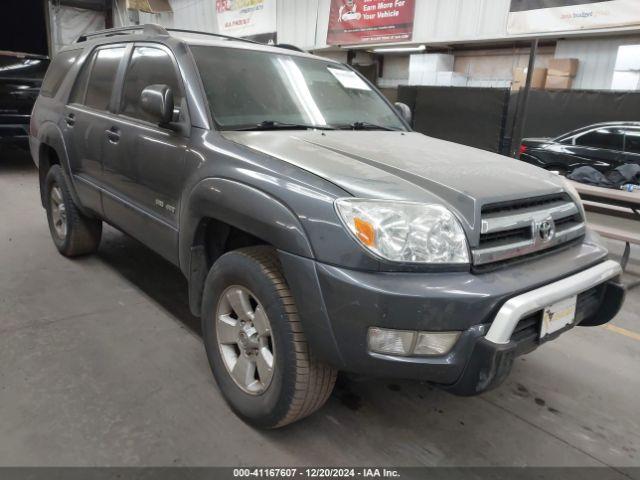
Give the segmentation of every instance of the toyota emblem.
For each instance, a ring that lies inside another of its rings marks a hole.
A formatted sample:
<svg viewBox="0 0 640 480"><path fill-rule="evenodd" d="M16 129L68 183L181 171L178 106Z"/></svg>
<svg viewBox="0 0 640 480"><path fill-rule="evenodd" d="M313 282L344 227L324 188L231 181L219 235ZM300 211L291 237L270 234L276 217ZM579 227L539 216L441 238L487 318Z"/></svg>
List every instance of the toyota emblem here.
<svg viewBox="0 0 640 480"><path fill-rule="evenodd" d="M545 243L550 241L554 238L555 234L555 224L553 218L549 218L539 223L538 228L538 234L540 239Z"/></svg>

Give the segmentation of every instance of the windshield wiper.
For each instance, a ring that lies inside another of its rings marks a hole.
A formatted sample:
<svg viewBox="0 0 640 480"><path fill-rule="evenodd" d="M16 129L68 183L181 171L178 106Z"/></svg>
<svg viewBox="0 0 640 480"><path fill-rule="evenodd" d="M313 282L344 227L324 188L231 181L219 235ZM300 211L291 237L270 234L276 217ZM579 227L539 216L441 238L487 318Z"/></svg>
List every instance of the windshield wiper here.
<svg viewBox="0 0 640 480"><path fill-rule="evenodd" d="M335 130L335 128L326 125L324 126L305 124L291 123L287 123L269 120L265 120L257 124L232 129L236 131L250 131L273 130L307 130L311 129L326 130Z"/></svg>
<svg viewBox="0 0 640 480"><path fill-rule="evenodd" d="M384 126L375 124L374 123L358 121L359 122L354 122L344 127L344 129L359 130L373 130L394 131L398 131L397 129Z"/></svg>

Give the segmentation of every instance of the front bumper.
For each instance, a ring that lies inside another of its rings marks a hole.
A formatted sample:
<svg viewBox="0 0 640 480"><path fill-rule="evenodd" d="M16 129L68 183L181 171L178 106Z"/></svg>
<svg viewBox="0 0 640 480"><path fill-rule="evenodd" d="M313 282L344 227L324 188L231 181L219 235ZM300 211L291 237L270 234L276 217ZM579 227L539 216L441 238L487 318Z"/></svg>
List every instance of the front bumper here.
<svg viewBox="0 0 640 480"><path fill-rule="evenodd" d="M307 338L315 354L338 369L361 374L385 377L421 379L444 386L457 394L475 394L498 385L510 370L513 358L538 346L537 330L543 308L559 300L584 292L584 311L577 316L574 324L587 325L606 323L617 313L624 299L624 291L614 280L621 272L619 264L605 260L606 251L594 243L586 242L538 260L500 271L478 275L467 272L449 273L404 273L358 272L331 266L283 253L281 258L285 273L295 298ZM450 352L443 356L427 357L400 357L370 353L367 347L367 331L372 326L402 330L433 331L462 331L461 337Z"/></svg>
<svg viewBox="0 0 640 480"><path fill-rule="evenodd" d="M612 319L619 311L624 301L625 293L624 287L612 279L617 278L622 272L620 265L616 262L609 260L569 277L515 297L506 302L502 307L491 324L486 335L476 341L464 371L456 383L447 387L452 393L463 395L474 395L498 386L510 373L514 358L521 353L535 349L541 342L538 338L542 310L547 306L574 295L578 295L578 304L575 323L547 337L543 341L552 340L560 334L576 325L587 326L601 325ZM529 325L525 325L516 330L521 323L530 323L535 319L534 328L529 327L529 332L522 334Z"/></svg>

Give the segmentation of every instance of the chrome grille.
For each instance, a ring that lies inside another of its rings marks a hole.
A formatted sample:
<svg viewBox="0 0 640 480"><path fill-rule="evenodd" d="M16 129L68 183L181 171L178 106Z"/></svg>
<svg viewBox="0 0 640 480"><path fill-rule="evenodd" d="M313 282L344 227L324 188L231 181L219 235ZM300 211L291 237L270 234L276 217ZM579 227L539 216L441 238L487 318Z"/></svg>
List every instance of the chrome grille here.
<svg viewBox="0 0 640 480"><path fill-rule="evenodd" d="M579 208L566 193L557 194L487 205L482 208L481 232L478 248L473 250L473 265L484 265L509 260L556 247L584 235L585 225Z"/></svg>

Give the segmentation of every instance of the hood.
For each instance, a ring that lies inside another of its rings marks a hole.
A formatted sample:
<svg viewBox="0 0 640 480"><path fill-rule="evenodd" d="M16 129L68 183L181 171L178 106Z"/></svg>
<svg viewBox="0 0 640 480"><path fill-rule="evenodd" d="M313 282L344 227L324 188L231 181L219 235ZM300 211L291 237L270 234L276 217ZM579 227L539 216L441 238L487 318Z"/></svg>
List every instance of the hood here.
<svg viewBox="0 0 640 480"><path fill-rule="evenodd" d="M260 132L222 132L227 139L295 165L330 181L356 197L401 200L445 204L458 213L471 229L475 226L482 204L505 201L559 192L562 188L562 180L556 175L517 160L470 147L433 138L413 132L359 131L264 131Z"/></svg>

